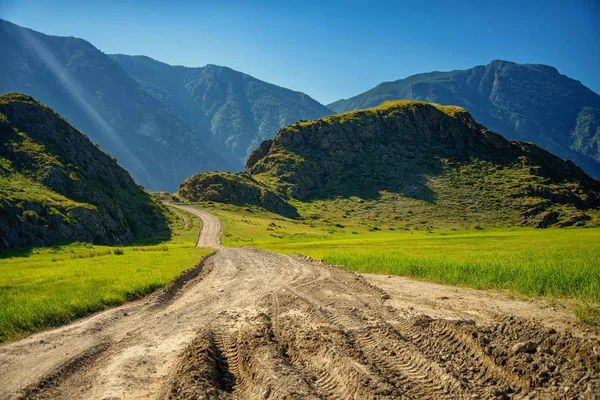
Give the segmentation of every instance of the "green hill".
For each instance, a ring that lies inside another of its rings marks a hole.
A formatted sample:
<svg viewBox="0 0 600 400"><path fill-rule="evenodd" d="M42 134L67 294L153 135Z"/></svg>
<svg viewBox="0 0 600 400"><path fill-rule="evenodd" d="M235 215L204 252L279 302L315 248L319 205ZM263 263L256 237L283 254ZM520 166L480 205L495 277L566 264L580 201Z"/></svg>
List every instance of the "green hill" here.
<svg viewBox="0 0 600 400"><path fill-rule="evenodd" d="M525 225L541 227L597 224L600 206L600 183L587 175L572 162L563 160L533 144L508 140L477 123L465 109L459 107L438 105L415 101L391 101L374 108L331 116L318 120L300 122L281 129L274 140L264 142L248 159L247 171L255 181L261 182L295 206L306 217L319 211L319 207L330 209L327 218L332 221L362 221L376 226L394 220L408 226L458 226L482 224L490 226Z"/></svg>
<svg viewBox="0 0 600 400"><path fill-rule="evenodd" d="M297 216L298 214L296 209L278 195L261 183L253 179L250 175L243 173L237 173L233 174L224 172L207 172L196 174L182 182L179 188L179 196L185 199L193 202L204 201L213 201L241 206L246 205L255 205L275 213L291 217Z"/></svg>
<svg viewBox="0 0 600 400"><path fill-rule="evenodd" d="M344 112L376 106L387 100L412 99L464 107L483 125L511 139L533 142L563 158L571 159L592 176L600 179L600 96L577 81L559 73L555 68L546 65L524 64L496 60L487 65L463 70L424 73L391 82L385 82L363 93L346 100L340 100L328 105L335 112Z"/></svg>
<svg viewBox="0 0 600 400"><path fill-rule="evenodd" d="M80 241L102 244L117 244L164 234L168 232L166 217L160 204L134 182L128 173L112 158L100 150L83 134L74 128L58 114L29 96L18 94L0 95L0 247L50 244L61 240Z"/></svg>

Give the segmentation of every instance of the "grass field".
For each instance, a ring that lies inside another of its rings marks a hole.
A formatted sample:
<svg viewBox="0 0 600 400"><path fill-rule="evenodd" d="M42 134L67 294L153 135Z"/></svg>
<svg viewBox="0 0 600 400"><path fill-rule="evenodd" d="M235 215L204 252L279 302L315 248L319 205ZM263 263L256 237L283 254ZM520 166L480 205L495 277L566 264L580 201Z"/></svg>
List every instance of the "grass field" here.
<svg viewBox="0 0 600 400"><path fill-rule="evenodd" d="M327 218L296 220L287 219L256 209L248 209L218 204L204 205L209 208L225 222L224 244L252 246L283 253L299 253L359 272L400 275L442 283L479 288L507 289L519 294L573 299L596 304L600 301L600 228L577 229L489 228L466 228L424 230L384 228L375 230L368 224L341 228L328 222Z"/></svg>
<svg viewBox="0 0 600 400"><path fill-rule="evenodd" d="M76 243L59 246L23 249L0 253L0 343L36 330L60 325L91 313L147 294L171 281L183 271L196 265L202 256L208 254L213 250L196 248L195 244L201 224L197 217L178 210L171 240L152 246L133 245L122 247L94 246L84 243ZM186 218L186 224L183 219L183 214Z"/></svg>
<svg viewBox="0 0 600 400"><path fill-rule="evenodd" d="M462 232L418 233L394 232L365 233L354 237L333 237L318 241L306 241L290 243L263 242L256 245L270 250L287 253L297 252L360 272L401 275L443 283L482 288L510 289L522 294L558 297L570 297L585 300L600 301L600 228L584 230L543 230L523 229Z"/></svg>

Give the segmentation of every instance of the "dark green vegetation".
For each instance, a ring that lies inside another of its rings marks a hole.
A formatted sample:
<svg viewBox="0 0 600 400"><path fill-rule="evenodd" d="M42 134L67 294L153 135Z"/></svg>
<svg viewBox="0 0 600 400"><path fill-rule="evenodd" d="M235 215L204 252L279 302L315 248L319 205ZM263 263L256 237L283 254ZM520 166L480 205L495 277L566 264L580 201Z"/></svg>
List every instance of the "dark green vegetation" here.
<svg viewBox="0 0 600 400"><path fill-rule="evenodd" d="M196 202L201 201L214 201L237 205L255 205L270 211L283 215L292 217L298 215L297 210L275 193L267 188L265 185L253 179L250 175L243 173L232 174L223 172L210 172L208 173L199 173L183 181L180 186L178 194L182 198L188 201Z"/></svg>
<svg viewBox="0 0 600 400"><path fill-rule="evenodd" d="M385 82L366 92L346 100L340 100L327 106L337 112L343 112L376 106L386 100L401 99L411 99L462 106L468 110L478 122L510 139L515 139L535 143L563 158L571 159L579 165L590 175L600 178L600 96L577 81L560 74L555 68L543 65L521 65L510 62L496 60L485 66L479 66L466 70L426 73L391 82Z"/></svg>
<svg viewBox="0 0 600 400"><path fill-rule="evenodd" d="M74 128L58 114L29 96L17 94L0 96L0 247L11 247L29 245L43 245L65 240L105 244L127 243L136 240L155 241L169 239L168 214L163 206L137 185L126 171L118 165L116 161L93 145L86 136Z"/></svg>
<svg viewBox="0 0 600 400"><path fill-rule="evenodd" d="M302 119L318 118L334 113L305 94L267 83L226 67L213 65L197 68L168 65L144 56L111 55L126 71L139 82L143 89L168 106L185 124L193 129L196 134L214 142L232 156L237 168L243 168L243 163L250 152L264 140L272 138L280 128Z"/></svg>
<svg viewBox="0 0 600 400"><path fill-rule="evenodd" d="M281 129L273 141L266 142L250 156L246 169L253 178L264 183L274 191L291 200L300 211L303 207L293 202L336 202L334 214L341 214L347 220L368 221L386 214L380 221L395 221L422 226L472 226L479 224L494 226L526 225L539 227L599 224L600 183L588 176L572 162L563 160L533 144L507 140L475 122L468 112L459 107L434 105L416 101L391 101L375 108L336 115L313 121L303 121ZM363 204L365 200L372 200L371 204Z"/></svg>
<svg viewBox="0 0 600 400"><path fill-rule="evenodd" d="M231 69L211 65L201 68L172 67L144 57L108 56L86 41L78 38L49 36L0 20L0 46L2 53L0 60L0 93L19 92L33 96L54 109L118 160L139 183L150 190L175 190L178 182L198 171L217 170L233 171L243 169L243 160L249 151L263 139L273 137L279 128L303 118L319 118L332 112L305 94L268 84Z"/></svg>
<svg viewBox="0 0 600 400"><path fill-rule="evenodd" d="M141 297L169 283L182 272L197 265L201 257L210 253L211 249L195 247L201 223L198 217L183 211L175 210L170 226L172 238L155 245L132 245L120 247L100 246L77 242L65 245L8 250L0 254L0 342L13 339L40 329L61 325L91 313Z"/></svg>

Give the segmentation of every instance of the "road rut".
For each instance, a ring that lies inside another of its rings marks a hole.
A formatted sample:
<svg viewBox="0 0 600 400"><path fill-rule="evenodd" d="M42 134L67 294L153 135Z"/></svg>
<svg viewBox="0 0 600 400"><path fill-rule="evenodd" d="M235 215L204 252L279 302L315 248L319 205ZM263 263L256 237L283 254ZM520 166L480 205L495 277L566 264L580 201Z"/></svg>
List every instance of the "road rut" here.
<svg viewBox="0 0 600 400"><path fill-rule="evenodd" d="M401 297L402 281L391 279L378 287L370 282L382 277L364 277L311 259L282 255L255 249L221 247L219 243L220 222L209 212L178 206L203 218L203 229L197 244L217 250L177 283L142 300L103 312L60 328L42 332L0 347L0 398L127 399L165 398L178 399L380 399L567 398L597 398L600 391L600 342L593 335L577 334L528 317L539 306L532 302L524 318L516 313L462 319L460 309L446 314L441 306L432 317L422 313L423 306ZM435 284L435 290L455 294L452 288Z"/></svg>

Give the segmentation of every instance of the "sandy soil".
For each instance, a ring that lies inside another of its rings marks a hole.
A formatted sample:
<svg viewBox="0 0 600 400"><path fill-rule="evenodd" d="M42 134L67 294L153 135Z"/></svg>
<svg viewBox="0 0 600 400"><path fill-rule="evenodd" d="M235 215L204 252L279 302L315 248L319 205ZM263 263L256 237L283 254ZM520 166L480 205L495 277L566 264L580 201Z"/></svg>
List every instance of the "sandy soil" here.
<svg viewBox="0 0 600 400"><path fill-rule="evenodd" d="M198 245L215 247L217 251L165 289L142 300L103 312L61 328L42 332L0 347L0 398L129 399L161 398L186 399L295 399L330 398L334 399L501 398L600 398L600 343L596 335L574 325L569 310L538 302L511 299L503 295L381 276L361 276L304 257L291 257L254 249L219 247L219 220L207 212L184 208L200 216L204 222Z"/></svg>

